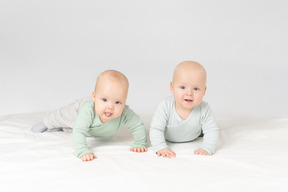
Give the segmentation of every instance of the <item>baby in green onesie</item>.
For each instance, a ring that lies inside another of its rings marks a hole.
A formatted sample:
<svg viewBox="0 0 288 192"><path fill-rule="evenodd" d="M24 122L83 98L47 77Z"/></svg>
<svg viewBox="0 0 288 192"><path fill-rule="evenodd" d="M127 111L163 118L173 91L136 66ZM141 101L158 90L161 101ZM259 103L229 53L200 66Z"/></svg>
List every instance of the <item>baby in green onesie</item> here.
<svg viewBox="0 0 288 192"><path fill-rule="evenodd" d="M139 116L134 113L126 104L129 84L128 79L120 72L113 70L107 70L100 74L97 79L95 89L91 97L79 100L56 111L50 114L44 118L43 122L40 122L32 127L32 132L40 132L58 130L64 128L73 128L73 146L77 157L78 157L83 161L90 161L98 157L87 147L86 140L86 136L103 137L108 137L116 133L124 126L131 130L134 138L134 142L132 147L130 150L134 152L147 152L146 146L147 140L145 127Z"/></svg>

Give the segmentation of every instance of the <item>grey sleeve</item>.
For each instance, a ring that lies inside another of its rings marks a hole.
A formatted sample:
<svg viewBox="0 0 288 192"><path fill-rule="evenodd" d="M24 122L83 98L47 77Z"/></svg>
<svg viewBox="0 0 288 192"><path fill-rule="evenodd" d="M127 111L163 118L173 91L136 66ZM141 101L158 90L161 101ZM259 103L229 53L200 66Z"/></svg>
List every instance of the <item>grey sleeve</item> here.
<svg viewBox="0 0 288 192"><path fill-rule="evenodd" d="M201 148L207 151L208 153L213 154L214 154L218 140L219 136L219 130L216 124L214 116L212 111L209 105L207 104L205 104L202 110L201 118L202 124L202 129L204 134L203 141Z"/></svg>
<svg viewBox="0 0 288 192"><path fill-rule="evenodd" d="M164 101L162 101L158 106L155 112L154 113L151 123L150 130L150 136L151 144L152 146L155 151L156 152L163 149L168 147L167 143L166 143L164 134L168 119L167 107Z"/></svg>

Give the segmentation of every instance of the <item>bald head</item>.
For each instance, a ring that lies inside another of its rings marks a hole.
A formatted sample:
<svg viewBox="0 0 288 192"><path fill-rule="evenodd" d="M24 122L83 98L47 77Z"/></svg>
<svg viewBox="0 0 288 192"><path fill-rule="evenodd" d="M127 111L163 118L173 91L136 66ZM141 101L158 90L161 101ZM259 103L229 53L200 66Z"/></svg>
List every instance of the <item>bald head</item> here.
<svg viewBox="0 0 288 192"><path fill-rule="evenodd" d="M206 71L202 65L194 61L184 61L177 65L174 71L173 76L173 82L180 76L184 74L191 73L189 74L193 75L197 74L203 81L206 85Z"/></svg>
<svg viewBox="0 0 288 192"><path fill-rule="evenodd" d="M102 84L106 82L104 81L109 81L113 83L119 84L128 90L127 91L128 93L129 83L129 82L125 75L118 71L114 70L107 70L103 72L98 76L96 83L95 90Z"/></svg>

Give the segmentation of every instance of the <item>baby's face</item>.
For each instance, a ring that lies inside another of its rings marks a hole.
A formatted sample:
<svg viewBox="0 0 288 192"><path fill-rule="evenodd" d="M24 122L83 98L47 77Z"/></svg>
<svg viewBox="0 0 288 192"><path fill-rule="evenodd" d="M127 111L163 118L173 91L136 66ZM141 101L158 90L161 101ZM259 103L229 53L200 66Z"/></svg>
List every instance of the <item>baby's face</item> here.
<svg viewBox="0 0 288 192"><path fill-rule="evenodd" d="M101 122L104 123L108 121L116 118L120 116L122 113L125 107L128 89L125 85L116 82L112 82L108 79L109 80L102 80L102 81L97 88L98 89L93 92L93 98L95 105L95 110L97 114L100 118Z"/></svg>
<svg viewBox="0 0 288 192"><path fill-rule="evenodd" d="M170 89L173 94L174 94L176 109L179 110L191 110L202 102L203 96L205 95L206 89L206 77L201 72L193 70L181 70L183 71L176 73L178 74L174 74L174 78L170 85Z"/></svg>

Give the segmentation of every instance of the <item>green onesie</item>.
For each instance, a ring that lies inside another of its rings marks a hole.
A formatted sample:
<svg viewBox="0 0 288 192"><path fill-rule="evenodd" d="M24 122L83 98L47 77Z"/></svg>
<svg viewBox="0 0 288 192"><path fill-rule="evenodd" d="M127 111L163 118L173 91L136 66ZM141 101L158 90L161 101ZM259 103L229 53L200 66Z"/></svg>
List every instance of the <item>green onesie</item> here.
<svg viewBox="0 0 288 192"><path fill-rule="evenodd" d="M146 135L146 130L144 125L139 116L137 115L126 105L121 115L117 118L111 120L105 123L101 123L99 116L95 112L94 103L92 98L84 103L79 112L77 116L75 124L73 128L73 146L77 157L80 157L88 153L93 153L87 146L86 141L86 136L91 136L105 138L111 136L119 131L124 126L128 128L132 133L134 138L134 142L131 148L138 147L146 147L147 140Z"/></svg>

